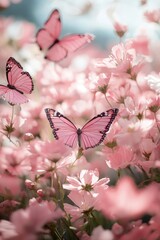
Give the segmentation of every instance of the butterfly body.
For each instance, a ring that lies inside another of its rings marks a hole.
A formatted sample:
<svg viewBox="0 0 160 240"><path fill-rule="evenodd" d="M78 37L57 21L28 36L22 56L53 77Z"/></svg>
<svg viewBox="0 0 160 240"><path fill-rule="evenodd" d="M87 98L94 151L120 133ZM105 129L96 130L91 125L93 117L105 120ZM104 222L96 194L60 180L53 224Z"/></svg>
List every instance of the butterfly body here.
<svg viewBox="0 0 160 240"><path fill-rule="evenodd" d="M8 84L6 86L1 84L0 85L0 96L4 97L5 100L14 105L15 104L21 104L27 102L28 100L25 94L30 94L33 90L33 84L32 79L29 73L28 72L24 72L22 67L14 58L10 57L7 62L6 67L6 75Z"/></svg>
<svg viewBox="0 0 160 240"><path fill-rule="evenodd" d="M106 135L110 128L110 127L118 112L118 109L111 109L107 111L101 113L94 117L90 120L81 128L77 128L69 119L53 109L47 108L46 110L45 108L46 115L50 124L50 125L53 130L53 134L56 140L58 140L58 139L62 141L67 145L71 147L75 147L78 143L79 148L85 149L92 148L99 145L101 143L102 143Z"/></svg>
<svg viewBox="0 0 160 240"><path fill-rule="evenodd" d="M78 145L80 149L81 147L81 137L82 131L79 127L77 130L77 135Z"/></svg>
<svg viewBox="0 0 160 240"><path fill-rule="evenodd" d="M93 35L89 34L74 34L68 35L60 39L60 35L62 27L61 23L60 14L59 12L56 8L51 14L46 22L45 21L44 27L39 30L36 35L36 41L40 49L44 52L45 56L44 57L49 60L54 62L58 62L62 60L66 57L68 56L68 54L80 48L80 47L93 40Z"/></svg>
<svg viewBox="0 0 160 240"><path fill-rule="evenodd" d="M59 43L61 41L58 39L56 39L49 47L48 49L51 49L54 45Z"/></svg>
<svg viewBox="0 0 160 240"><path fill-rule="evenodd" d="M10 89L16 90L18 92L22 94L23 94L23 92L15 88L17 87L14 86L9 84L6 86Z"/></svg>

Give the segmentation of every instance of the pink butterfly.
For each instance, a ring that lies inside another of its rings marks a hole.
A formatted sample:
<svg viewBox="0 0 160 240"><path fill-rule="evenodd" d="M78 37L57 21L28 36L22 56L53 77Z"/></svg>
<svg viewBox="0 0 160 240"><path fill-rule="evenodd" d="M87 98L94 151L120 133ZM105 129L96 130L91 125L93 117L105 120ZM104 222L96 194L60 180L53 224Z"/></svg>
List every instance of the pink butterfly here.
<svg viewBox="0 0 160 240"><path fill-rule="evenodd" d="M106 136L106 133L109 131L110 127L118 112L118 109L111 109L107 111L101 113L94 117L85 124L81 129L76 127L69 119L53 109L47 108L46 110L45 108L46 115L50 124L50 125L53 130L53 134L55 138L55 139L63 141L65 145L67 145L70 147L74 147L78 144L79 148L85 149L92 148L99 145L103 141Z"/></svg>
<svg viewBox="0 0 160 240"><path fill-rule="evenodd" d="M57 62L63 59L68 56L68 54L76 50L82 46L94 39L93 35L89 34L75 34L66 36L60 40L59 41L59 37L61 32L62 25L61 27L60 13L56 8L51 14L47 21L45 22L44 27L40 29L37 33L36 37L36 41L40 48L41 51L42 49L45 53L45 58L51 61L56 62Z"/></svg>
<svg viewBox="0 0 160 240"><path fill-rule="evenodd" d="M22 71L23 69L22 67L14 58L10 57L7 62L6 66L6 70L7 82L8 82L7 86L0 84L0 96L2 97L11 104L21 104L27 102L28 100L26 96L23 94L30 94L33 90L33 84L32 79L29 73L28 72L24 72Z"/></svg>

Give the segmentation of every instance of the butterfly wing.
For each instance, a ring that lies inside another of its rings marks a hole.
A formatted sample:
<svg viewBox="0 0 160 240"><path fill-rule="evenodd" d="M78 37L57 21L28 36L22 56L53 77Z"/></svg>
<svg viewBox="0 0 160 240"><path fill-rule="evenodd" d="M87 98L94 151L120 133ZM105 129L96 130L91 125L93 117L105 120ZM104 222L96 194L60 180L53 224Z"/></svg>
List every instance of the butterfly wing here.
<svg viewBox="0 0 160 240"><path fill-rule="evenodd" d="M50 46L54 43L55 39L55 38L52 37L50 33L47 32L45 28L40 29L37 33L36 37L36 41L39 46L40 50L44 50L42 51L46 52Z"/></svg>
<svg viewBox="0 0 160 240"><path fill-rule="evenodd" d="M64 37L59 43L61 47L65 48L68 52L73 52L75 51L86 44L91 42L94 38L94 36L90 34L72 34L74 35L69 35Z"/></svg>
<svg viewBox="0 0 160 240"><path fill-rule="evenodd" d="M68 51L63 47L59 44L59 42L55 44L49 49L48 50L45 57L47 59L54 62L58 62L62 60L66 57L67 57L68 53Z"/></svg>
<svg viewBox="0 0 160 240"><path fill-rule="evenodd" d="M41 50L45 51L55 43L58 39L61 32L61 23L59 11L57 9L53 11L46 22L45 21L44 27L40 29L37 33L36 37L36 41L39 46Z"/></svg>
<svg viewBox="0 0 160 240"><path fill-rule="evenodd" d="M48 50L46 56L47 59L52 61L56 62L60 61L66 57L67 57L68 54L77 50L81 47L88 43L92 40L93 40L93 35L89 34L72 34L74 35L69 35L60 40L56 43L51 46Z"/></svg>
<svg viewBox="0 0 160 240"><path fill-rule="evenodd" d="M31 77L29 73L28 72L24 72L22 71L23 69L22 67L14 58L10 57L7 62L6 67L6 73L8 84L15 87L16 90L20 92L18 93L24 94L22 93L29 94L33 91L33 82Z"/></svg>
<svg viewBox="0 0 160 240"><path fill-rule="evenodd" d="M58 10L56 8L51 14L47 21L46 22L44 26L45 26L45 28L52 36L53 37L56 39L58 39L61 32L61 23L60 14Z"/></svg>
<svg viewBox="0 0 160 240"><path fill-rule="evenodd" d="M28 102L28 100L26 96L25 95L18 92L16 90L7 88L7 90L5 94L3 96L5 100L11 104L15 105L16 104L22 104Z"/></svg>
<svg viewBox="0 0 160 240"><path fill-rule="evenodd" d="M21 104L27 102L28 100L26 96L20 93L13 89L9 89L7 86L1 85L0 85L0 96L3 96L4 99L11 104L17 104L17 103Z"/></svg>
<svg viewBox="0 0 160 240"><path fill-rule="evenodd" d="M61 40L59 40L59 37L61 32L62 24L61 26L60 14L58 10L56 8L51 14L47 21L45 22L44 27L40 29L37 33L36 37L36 41L40 48L41 51L42 49L45 53L45 58L51 61L57 62L60 61L66 57L67 57L68 53L76 50L87 43L93 40L93 36L89 34L80 34L70 35L65 37Z"/></svg>
<svg viewBox="0 0 160 240"><path fill-rule="evenodd" d="M14 86L16 82L18 77L20 76L23 69L22 67L14 58L10 57L7 61L6 66L6 73L8 84L12 85L13 86Z"/></svg>
<svg viewBox="0 0 160 240"><path fill-rule="evenodd" d="M51 127L53 130L53 134L55 138L55 139L60 140L66 145L70 146L71 147L75 147L77 144L77 129L75 125L67 118L60 113L56 111L53 109L47 108L46 110L45 108L46 115Z"/></svg>
<svg viewBox="0 0 160 240"><path fill-rule="evenodd" d="M0 84L0 96L3 96L6 92L7 94L7 92L9 88L6 86Z"/></svg>
<svg viewBox="0 0 160 240"><path fill-rule="evenodd" d="M106 133L109 131L110 127L118 112L118 109L111 109L98 115L93 118L85 124L81 130L81 135L79 136L80 140L80 146L78 147L82 147L84 149L92 148L99 145L103 141L106 136Z"/></svg>

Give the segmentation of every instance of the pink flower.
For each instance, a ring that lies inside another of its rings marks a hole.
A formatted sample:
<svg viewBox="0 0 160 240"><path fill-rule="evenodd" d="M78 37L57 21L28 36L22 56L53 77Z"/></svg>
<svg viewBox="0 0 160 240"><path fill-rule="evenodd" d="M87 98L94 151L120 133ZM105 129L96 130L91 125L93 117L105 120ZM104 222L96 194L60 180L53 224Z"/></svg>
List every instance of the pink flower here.
<svg viewBox="0 0 160 240"><path fill-rule="evenodd" d="M129 120L125 119L119 119L118 124L119 122L119 124L123 130L122 132L117 134L116 138L118 145L126 145L135 146L140 143L142 138L146 136L151 129L153 128L154 124L154 120L150 119L142 119L141 121L136 119L137 118L133 118Z"/></svg>
<svg viewBox="0 0 160 240"><path fill-rule="evenodd" d="M128 41L130 45L130 47L135 49L137 54L141 54L148 55L150 54L150 44L149 37L147 35L147 31L145 34L143 28L142 31L135 37L131 40Z"/></svg>
<svg viewBox="0 0 160 240"><path fill-rule="evenodd" d="M158 24L160 23L160 9L154 9L156 10L146 11L144 14L144 15L149 22L159 23Z"/></svg>
<svg viewBox="0 0 160 240"><path fill-rule="evenodd" d="M160 93L160 72L159 74L153 73L149 75L146 77L146 79L148 84L150 88L156 92L156 93Z"/></svg>
<svg viewBox="0 0 160 240"><path fill-rule="evenodd" d="M104 59L98 61L96 65L99 67L106 67L110 72L119 77L124 78L124 80L127 78L136 79L137 74L139 73L143 66L145 62L144 59L144 57L138 55L135 50L136 49L132 48L130 43L129 41L125 44L121 43L112 47L111 53L108 58L104 58Z"/></svg>
<svg viewBox="0 0 160 240"><path fill-rule="evenodd" d="M11 120L10 113L7 114L2 112L1 119L1 128L3 131L4 135L16 136L19 137L19 135L23 134L25 126L26 126L26 119L23 118L17 115L16 117L15 115L13 119L11 123Z"/></svg>
<svg viewBox="0 0 160 240"><path fill-rule="evenodd" d="M157 201L159 192L157 187L154 184L142 189L138 189L135 185L132 179L128 177L123 177L125 178L120 179L116 186L114 187L110 187L105 191L101 191L99 197L98 195L98 200L96 203L96 207L103 212L105 216L113 220L117 219L120 220L134 219L147 213L152 214L156 212L159 205Z"/></svg>
<svg viewBox="0 0 160 240"><path fill-rule="evenodd" d="M0 18L0 52L0 79L5 81L6 71L6 59L10 56L18 57L19 61L23 63L26 70L32 74L36 87L35 92L31 97L31 101L21 107L16 107L13 115L9 105L1 101L0 106L0 205L0 240L30 240L58 238L65 238L85 240L156 240L160 239L160 149L159 123L160 119L160 98L159 41L149 32L156 30L155 26L146 27L148 23L133 32L133 39L127 39L119 44L107 46L105 50L100 50L94 46L80 50L59 65L52 62L47 62L39 53L37 45L33 39L35 27L31 24L24 21L18 21L8 18ZM49 107L56 109L69 118L77 127L81 127L90 119L98 113L115 107L119 109L119 113L105 139L103 145L82 152L68 147L61 142L55 140L43 109ZM149 21L160 24L160 11L155 9L144 14ZM117 21L113 21L114 29L121 38L128 31L127 26ZM0 0L0 8L7 6L12 2L17 2L21 0ZM128 177L120 178L120 174L125 175L130 174L132 179ZM140 6L142 16L145 7ZM112 16L118 13L119 5ZM139 0L139 5L147 1ZM110 178L111 186L107 184Z"/></svg>
<svg viewBox="0 0 160 240"><path fill-rule="evenodd" d="M95 228L94 229L91 236L91 240L114 240L114 236L112 232L110 230L106 230L104 229L100 226L99 226Z"/></svg>
<svg viewBox="0 0 160 240"><path fill-rule="evenodd" d="M143 157L144 155L144 158L148 161L149 159L153 159L154 161L154 151L156 148L156 143L154 143L152 139L148 138L144 138L146 139L142 139L142 140L139 147L142 154Z"/></svg>
<svg viewBox="0 0 160 240"><path fill-rule="evenodd" d="M69 168L75 161L75 155L72 159L71 153L72 149L66 146L61 142L57 140L51 142L47 141L38 140L34 139L30 144L29 150L30 154L29 159L32 172L32 174L37 175L35 174L41 175L41 173L44 178L47 178L53 174L53 172L57 173L58 175L62 174L66 176L68 174Z"/></svg>
<svg viewBox="0 0 160 240"><path fill-rule="evenodd" d="M127 72L127 68L128 70L130 67L130 62L131 62L133 58L132 51L131 53L127 52L127 49L126 49L124 44L120 44L113 46L111 54L108 58L104 59L102 63L102 66L105 67L105 66L113 71L120 72Z"/></svg>
<svg viewBox="0 0 160 240"><path fill-rule="evenodd" d="M42 206L47 209L48 213L49 216L51 212L52 215L53 213L53 218L51 219L55 220L60 219L58 218L64 217L64 213L57 205L57 204L52 201L41 201L40 205L35 198L31 199L29 202L29 206L33 206L31 208L35 206L37 206L37 203L40 207Z"/></svg>
<svg viewBox="0 0 160 240"><path fill-rule="evenodd" d="M21 185L20 179L19 179L15 177L10 176L5 174L1 174L0 177L0 192L3 196L4 193L4 195L6 194L10 194L14 196L18 195L18 193L19 195L21 190L20 186L21 188L20 183Z"/></svg>
<svg viewBox="0 0 160 240"><path fill-rule="evenodd" d="M32 204L26 209L25 210L21 209L14 212L11 216L11 221L14 225L18 236L25 240L37 239L37 234L40 233L45 233L46 231L43 227L45 224L56 219L57 219L56 210L55 212L56 206L55 207L53 203L51 205L49 202L45 201L40 203L34 202L34 204ZM61 214L62 215L58 215L58 218L63 215Z"/></svg>
<svg viewBox="0 0 160 240"><path fill-rule="evenodd" d="M95 197L88 192L84 191L79 192L74 190L69 193L68 197L76 206L66 203L64 203L64 208L66 212L71 218L71 222L72 222L77 225L78 224L79 226L84 224L83 217L85 216L85 212L89 214L92 211L96 201L96 197Z"/></svg>
<svg viewBox="0 0 160 240"><path fill-rule="evenodd" d="M124 104L125 99L128 95L129 96L133 95L131 89L131 85L128 83L123 83L119 85L118 84L117 89L116 88L114 92L112 89L113 85L108 91L108 92L110 96L115 102L120 104Z"/></svg>
<svg viewBox="0 0 160 240"><path fill-rule="evenodd" d="M157 217L158 216L151 218L151 220L146 224L147 223L135 224L133 223L128 230L119 236L116 237L120 240L129 240L127 239L134 240L136 239L141 240L145 239L149 240L152 240L159 239L160 235L160 231L159 216Z"/></svg>
<svg viewBox="0 0 160 240"><path fill-rule="evenodd" d="M17 42L15 43L20 47L24 47L25 45L26 44L30 42L34 36L35 28L35 26L33 24L26 21L14 21L13 23L9 25L9 26L6 30L6 34L9 39L12 39L13 42ZM18 3L18 1L20 2L21 0L14 0L15 3Z"/></svg>
<svg viewBox="0 0 160 240"><path fill-rule="evenodd" d="M11 222L6 221L2 220L0 223L0 232L3 237L3 240L5 239L18 240L24 239L25 240L37 240L38 234L49 233L48 230L44 229L43 226L47 223L51 221L56 220L64 215L62 211L56 207L56 205L52 202L50 202L44 201L39 204L37 201L32 201L32 204L26 209L21 209L16 211L12 213L11 218Z"/></svg>
<svg viewBox="0 0 160 240"><path fill-rule="evenodd" d="M150 97L148 100L148 108L150 111L151 115L149 117L156 120L157 122L157 118L159 121L159 119L158 115L159 117L160 103L160 95L155 95L155 94L151 96ZM155 116L156 113L156 118Z"/></svg>
<svg viewBox="0 0 160 240"><path fill-rule="evenodd" d="M41 157L49 159L49 160L57 162L57 161L63 157L68 155L69 154L71 149L69 148L60 141L53 140L52 142L48 141L42 141L34 140L36 141L32 141L30 145L30 152L35 155L40 155Z"/></svg>
<svg viewBox="0 0 160 240"><path fill-rule="evenodd" d="M117 34L119 37L123 37L126 32L127 32L128 28L127 26L122 24L117 21L115 21L114 24L114 29Z"/></svg>
<svg viewBox="0 0 160 240"><path fill-rule="evenodd" d="M2 160L0 164L0 167L1 171L5 172L6 170L12 176L21 176L29 173L31 169L29 161L29 153L24 145L23 147L11 148L7 147L3 147L1 152L0 155L0 156Z"/></svg>
<svg viewBox="0 0 160 240"><path fill-rule="evenodd" d="M52 108L59 105L59 110L62 109L62 113L67 111L69 117L74 117L75 123L77 115L78 117L77 121L79 120L79 116L89 117L92 112L92 95L88 88L87 89L87 84L86 73L75 73L75 69L69 68L62 68L58 66L53 68L53 65L47 63L43 68L41 73L39 73L40 76L38 77L40 85L39 89L41 96L41 100L47 108L50 105ZM64 89L68 89L68 91L64 91ZM86 101L89 103L86 105Z"/></svg>
<svg viewBox="0 0 160 240"><path fill-rule="evenodd" d="M94 92L100 92L104 94L107 92L108 88L109 82L111 75L110 73L103 73L99 74L99 75L94 72L91 72L89 75L89 80L91 81L90 86L91 91Z"/></svg>
<svg viewBox="0 0 160 240"><path fill-rule="evenodd" d="M31 101L33 102L25 105L27 106L24 106L20 113L20 117L21 115L22 119L25 119L25 123L23 127L23 131L24 133L29 132L36 136L36 135L40 134L43 129L41 131L41 118L42 118L41 114L42 110L42 106L40 106L38 102Z"/></svg>
<svg viewBox="0 0 160 240"><path fill-rule="evenodd" d="M145 112L147 108L146 101L146 99L144 99L138 95L138 92L137 94L137 98L133 98L132 96L129 96L125 98L124 103L126 107L126 109L129 113L130 117L132 116L136 117L135 116L140 120L144 118Z"/></svg>
<svg viewBox="0 0 160 240"><path fill-rule="evenodd" d="M0 223L0 236L1 234L2 238L0 238L0 240L4 240L8 239L15 240L20 240L19 236L18 238L18 233L17 233L15 225L11 222L5 220L1 220Z"/></svg>
<svg viewBox="0 0 160 240"><path fill-rule="evenodd" d="M63 188L65 189L72 190L82 191L81 190L87 191L92 193L96 192L96 189L102 188L107 189L107 183L109 182L109 178L103 178L99 180L99 173L97 169L93 170L95 171L91 170L82 170L79 175L79 177L72 177L68 176L67 178L67 182L68 180L69 184L63 184Z"/></svg>
<svg viewBox="0 0 160 240"><path fill-rule="evenodd" d="M121 147L118 147L113 151L108 152L107 149L105 152L105 148L103 151L105 155L106 153L106 158L107 158L106 162L109 167L114 169L117 170L121 168L125 168L130 165L135 164L135 155L133 149L129 148L131 147L123 146L119 146Z"/></svg>

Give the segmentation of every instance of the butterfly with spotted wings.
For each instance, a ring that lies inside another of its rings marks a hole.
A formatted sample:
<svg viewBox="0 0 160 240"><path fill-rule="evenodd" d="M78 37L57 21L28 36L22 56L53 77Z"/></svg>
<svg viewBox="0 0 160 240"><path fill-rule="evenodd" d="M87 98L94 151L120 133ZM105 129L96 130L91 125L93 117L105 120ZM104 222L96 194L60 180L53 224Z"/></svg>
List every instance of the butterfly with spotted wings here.
<svg viewBox="0 0 160 240"><path fill-rule="evenodd" d="M24 72L22 67L19 62L18 62L12 57L10 57L7 62L6 65L6 72L7 82L8 82L7 86L0 84L0 97L2 97L11 104L13 105L18 104L22 104L27 102L28 100L26 96L23 94L31 94L34 88L32 79L29 73L28 72Z"/></svg>
<svg viewBox="0 0 160 240"><path fill-rule="evenodd" d="M36 41L40 49L44 52L45 56L46 59L54 62L58 62L62 60L68 56L68 54L75 51L87 43L92 42L90 41L94 39L93 35L89 34L74 34L68 35L59 40L59 38L61 31L62 27L59 10L55 9L51 14L46 22L45 21L44 27L39 30L36 35Z"/></svg>
<svg viewBox="0 0 160 240"><path fill-rule="evenodd" d="M108 110L97 115L87 122L81 129L76 127L69 119L60 113L55 110L50 108L46 108L45 111L46 115L51 127L53 130L53 134L56 140L61 140L64 144L74 148L77 144L78 143L79 148L86 149L95 147L102 143L105 137L106 137L106 133L109 131L110 127L116 116L118 112L118 108Z"/></svg>

